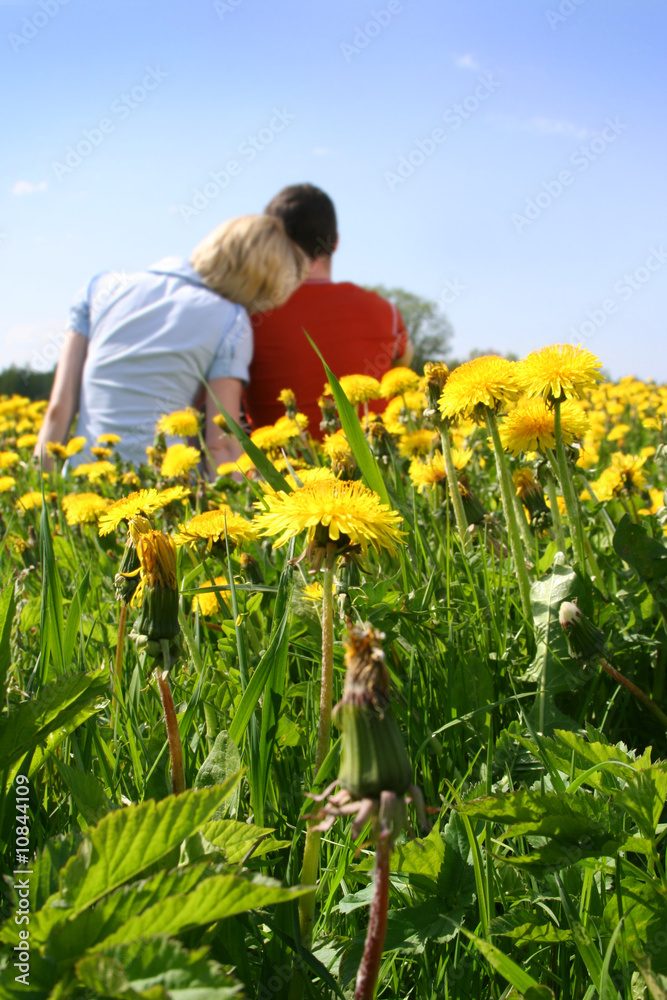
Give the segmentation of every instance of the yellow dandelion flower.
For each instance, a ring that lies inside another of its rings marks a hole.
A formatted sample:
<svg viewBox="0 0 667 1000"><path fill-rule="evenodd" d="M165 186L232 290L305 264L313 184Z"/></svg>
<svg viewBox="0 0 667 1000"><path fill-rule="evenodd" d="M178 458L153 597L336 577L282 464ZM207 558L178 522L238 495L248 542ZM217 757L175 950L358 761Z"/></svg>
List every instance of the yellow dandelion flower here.
<svg viewBox="0 0 667 1000"><path fill-rule="evenodd" d="M325 547L328 541L360 546L363 554L367 553L369 544L378 552L384 548L391 552L402 539L400 516L381 501L377 494L360 482L342 482L337 480L311 483L289 494L283 493L267 494L264 501L270 509L256 515L254 523L263 536L276 536L273 547L278 547L305 530L309 544L317 541L318 547Z"/></svg>
<svg viewBox="0 0 667 1000"><path fill-rule="evenodd" d="M176 547L172 538L160 531L149 529L136 536L136 551L140 565L140 582L131 601L134 606L142 604L144 592L147 588L151 590L169 591L173 593L177 591ZM177 599L172 622L156 621L155 612L163 609L147 607L134 628L142 633L148 624L150 631L166 625L162 630L176 635L178 631Z"/></svg>
<svg viewBox="0 0 667 1000"><path fill-rule="evenodd" d="M380 383L378 380L370 376L353 374L341 377L339 382L344 393L351 404L354 405L367 402L373 399L379 399L382 395ZM327 382L324 388L324 395L332 395L331 387Z"/></svg>
<svg viewBox="0 0 667 1000"><path fill-rule="evenodd" d="M163 415L158 421L156 427L156 431L172 436L189 437L193 437L198 434L199 426L199 415L197 411L192 408L186 408L185 410L175 411L167 415Z"/></svg>
<svg viewBox="0 0 667 1000"><path fill-rule="evenodd" d="M224 542L226 536L233 543L240 545L256 538L256 529L252 523L233 511L228 507L224 506L218 509L206 511L195 515L185 524L180 524L178 533L175 537L175 542L177 546L185 545L192 546L203 540L207 542L207 550L211 549L214 543Z"/></svg>
<svg viewBox="0 0 667 1000"><path fill-rule="evenodd" d="M652 445L648 445L640 448L640 455L646 459L650 458L654 456L656 452L656 447Z"/></svg>
<svg viewBox="0 0 667 1000"><path fill-rule="evenodd" d="M439 440L439 435L435 434L432 429L420 429L413 432L409 432L401 436L398 443L398 449L399 453L402 457L406 457L414 455L427 455Z"/></svg>
<svg viewBox="0 0 667 1000"><path fill-rule="evenodd" d="M239 471L247 475L251 470L255 468L254 464L248 455L244 453L237 460L223 463L217 467L217 474L221 476L230 475Z"/></svg>
<svg viewBox="0 0 667 1000"><path fill-rule="evenodd" d="M424 461L418 458L413 459L409 467L409 474L413 484L418 487L418 492L423 492L426 487L446 479L446 469L442 452L438 451ZM468 449L464 450L452 449L452 457L456 471L460 471L472 460L472 450Z"/></svg>
<svg viewBox="0 0 667 1000"><path fill-rule="evenodd" d="M439 407L444 417L450 419L463 417L483 420L485 406L496 411L519 398L520 390L516 376L516 363L495 355L486 355L474 359L459 366L450 375L439 399Z"/></svg>
<svg viewBox="0 0 667 1000"><path fill-rule="evenodd" d="M27 433L19 436L16 442L17 447L22 448L33 448L37 441L38 437L36 433Z"/></svg>
<svg viewBox="0 0 667 1000"><path fill-rule="evenodd" d="M45 445L48 456L64 459L67 457L67 451L64 445L57 442L49 442Z"/></svg>
<svg viewBox="0 0 667 1000"><path fill-rule="evenodd" d="M198 609L200 616L209 617L219 613L221 609L219 603L219 599L223 601L229 608L229 601L227 596L227 592L220 591L216 592L212 591L207 592L199 593L193 596L192 606L193 610ZM214 578L214 585L221 587L227 586L228 582L226 576L222 575Z"/></svg>
<svg viewBox="0 0 667 1000"><path fill-rule="evenodd" d="M612 455L611 465L604 470L593 485L594 491L599 501L604 501L619 497L624 493L638 492L644 489L647 481L642 469L646 461L646 457L627 455L617 452Z"/></svg>
<svg viewBox="0 0 667 1000"><path fill-rule="evenodd" d="M83 436L77 436L70 440L65 447L65 453L66 457L70 457L81 452L86 444L86 438Z"/></svg>
<svg viewBox="0 0 667 1000"><path fill-rule="evenodd" d="M411 390L390 400L384 410L383 419L385 426L392 435L398 436L407 433L407 424L411 422L414 424L419 422L427 405L426 395L420 390Z"/></svg>
<svg viewBox="0 0 667 1000"><path fill-rule="evenodd" d="M607 441L611 442L623 440L627 435L630 430L630 425L623 423L617 423L606 435Z"/></svg>
<svg viewBox="0 0 667 1000"><path fill-rule="evenodd" d="M11 451L0 452L0 470L5 470L11 468L19 461L19 457L18 453Z"/></svg>
<svg viewBox="0 0 667 1000"><path fill-rule="evenodd" d="M352 457L352 449L342 429L336 432L332 435L327 435L322 442L322 452L333 462L343 462Z"/></svg>
<svg viewBox="0 0 667 1000"><path fill-rule="evenodd" d="M656 488L650 488L648 492L651 500L651 504L650 508L643 508L638 511L639 514L646 516L657 513L660 509L665 506L665 502L664 491Z"/></svg>
<svg viewBox="0 0 667 1000"><path fill-rule="evenodd" d="M91 463L83 463L72 470L72 475L76 477L85 476L90 483L95 483L105 480L112 483L117 481L118 477L118 473L114 464L108 461L102 460Z"/></svg>
<svg viewBox="0 0 667 1000"><path fill-rule="evenodd" d="M120 436L114 433L105 433L97 437L97 443L104 445L113 445L121 443L122 439Z"/></svg>
<svg viewBox="0 0 667 1000"><path fill-rule="evenodd" d="M16 481L14 477L10 476L0 476L0 493L7 492L15 487Z"/></svg>
<svg viewBox="0 0 667 1000"><path fill-rule="evenodd" d="M23 512L36 508L42 508L42 494L38 491L31 491L19 497L16 503L16 509ZM49 494L45 495L49 498Z"/></svg>
<svg viewBox="0 0 667 1000"><path fill-rule="evenodd" d="M500 438L504 449L517 456L520 452L528 452L555 448L554 413L541 398L526 398L519 401L516 407L506 414L499 428ZM576 401L568 401L561 406L561 422L563 437L566 444L570 444L575 440L580 440L586 432L588 422L585 412Z"/></svg>
<svg viewBox="0 0 667 1000"><path fill-rule="evenodd" d="M113 449L107 447L99 446L92 446L90 449L91 454L98 460L105 459L109 458L113 453Z"/></svg>
<svg viewBox="0 0 667 1000"><path fill-rule="evenodd" d="M605 377L600 374L601 362L594 354L578 345L564 344L556 344L547 346L531 353L518 364L516 376L519 385L530 396L542 396L546 402L574 398L582 398L586 390L595 388L596 384Z"/></svg>
<svg viewBox="0 0 667 1000"><path fill-rule="evenodd" d="M276 400L280 402L285 406L286 409L295 410L296 408L296 398L294 393L291 389L287 388L281 390Z"/></svg>
<svg viewBox="0 0 667 1000"><path fill-rule="evenodd" d="M295 437L299 437L299 428L296 423L288 419L287 423L280 423L285 418L280 418L275 425L269 425L257 428L251 435L251 440L257 447L266 452L270 452L277 451L288 446L289 442Z"/></svg>
<svg viewBox="0 0 667 1000"><path fill-rule="evenodd" d="M110 500L93 493L70 494L63 497L62 506L68 524L72 525L84 523L93 523L97 521L99 514L107 510L111 502Z"/></svg>
<svg viewBox="0 0 667 1000"><path fill-rule="evenodd" d="M163 458L160 471L162 476L166 478L170 478L188 475L199 463L201 459L201 455L199 449L182 444L176 444L167 448Z"/></svg>
<svg viewBox="0 0 667 1000"><path fill-rule="evenodd" d="M653 430L660 431L662 426L662 422L655 417L650 416L642 419L642 425L645 429L649 430Z"/></svg>
<svg viewBox="0 0 667 1000"><path fill-rule="evenodd" d="M189 495L189 490L180 485L160 491L154 488L141 490L130 494L114 502L111 506L99 519L99 535L105 535L115 530L123 520L129 521L140 515L147 516L164 507L171 502L182 499Z"/></svg>
<svg viewBox="0 0 667 1000"><path fill-rule="evenodd" d="M323 588L322 584L316 581L306 585L301 592L301 596L305 599L312 602L321 602L323 597Z"/></svg>
<svg viewBox="0 0 667 1000"><path fill-rule="evenodd" d="M131 486L140 487L140 479L136 472L130 470L122 475L121 480L122 485L127 486Z"/></svg>
<svg viewBox="0 0 667 1000"><path fill-rule="evenodd" d="M419 375L410 369L406 367L399 366L391 369L385 373L380 382L381 396L386 399L390 399L405 392L420 388L421 379Z"/></svg>

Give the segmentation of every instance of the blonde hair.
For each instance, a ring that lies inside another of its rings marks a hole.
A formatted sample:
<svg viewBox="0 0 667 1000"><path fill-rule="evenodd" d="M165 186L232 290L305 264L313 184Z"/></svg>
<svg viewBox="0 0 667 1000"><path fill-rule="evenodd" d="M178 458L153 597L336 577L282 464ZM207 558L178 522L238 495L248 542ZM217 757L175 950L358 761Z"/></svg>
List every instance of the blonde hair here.
<svg viewBox="0 0 667 1000"><path fill-rule="evenodd" d="M282 222L277 218L265 215L249 215L236 218L223 223L205 237L192 252L190 262L208 287L229 300L245 307L249 313L265 311L283 305L307 274L309 263L305 253L287 237Z"/></svg>

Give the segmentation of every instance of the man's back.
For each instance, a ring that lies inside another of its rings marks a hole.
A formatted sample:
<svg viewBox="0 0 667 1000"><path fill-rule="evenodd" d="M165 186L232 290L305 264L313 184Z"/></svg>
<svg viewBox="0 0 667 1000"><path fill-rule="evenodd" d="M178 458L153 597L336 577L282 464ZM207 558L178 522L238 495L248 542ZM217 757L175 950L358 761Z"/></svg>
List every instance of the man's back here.
<svg viewBox="0 0 667 1000"><path fill-rule="evenodd" d="M322 365L303 333L304 328L317 345L334 374L339 377L349 374L366 374L379 379L406 350L408 340L403 321L396 307L376 294L349 282L334 283L327 280L308 280L301 285L284 306L272 312L252 317L255 341L254 355L250 370L250 382L245 391L244 401L249 420L254 428L275 422L285 411L277 399L280 389L289 388L294 391L299 409L308 416L312 435L319 438L320 411L317 402L326 381Z"/></svg>

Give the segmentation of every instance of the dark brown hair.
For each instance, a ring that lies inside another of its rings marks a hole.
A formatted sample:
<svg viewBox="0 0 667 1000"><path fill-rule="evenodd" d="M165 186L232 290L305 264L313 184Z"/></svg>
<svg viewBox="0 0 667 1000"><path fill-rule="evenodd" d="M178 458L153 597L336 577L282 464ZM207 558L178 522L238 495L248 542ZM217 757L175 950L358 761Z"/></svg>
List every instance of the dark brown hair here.
<svg viewBox="0 0 667 1000"><path fill-rule="evenodd" d="M280 218L284 225L286 233L297 245L301 247L311 260L332 255L337 241L337 222L335 209L332 200L324 191L309 183L287 186L276 195L266 207L265 213Z"/></svg>

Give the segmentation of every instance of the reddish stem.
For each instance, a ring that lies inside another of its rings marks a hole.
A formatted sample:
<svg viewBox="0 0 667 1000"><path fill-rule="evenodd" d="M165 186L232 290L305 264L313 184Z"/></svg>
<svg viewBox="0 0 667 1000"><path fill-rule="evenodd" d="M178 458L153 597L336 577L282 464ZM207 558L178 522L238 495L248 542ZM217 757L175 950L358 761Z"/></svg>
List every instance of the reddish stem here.
<svg viewBox="0 0 667 1000"><path fill-rule="evenodd" d="M623 686L639 700L663 725L667 726L667 716L651 698L640 688L624 676L605 659L600 657L600 666L615 680Z"/></svg>
<svg viewBox="0 0 667 1000"><path fill-rule="evenodd" d="M357 976L354 1000L372 1000L380 966L387 924L389 892L389 861L391 850L387 837L379 841L376 850L376 858L374 878L374 894L370 909L368 929L363 953Z"/></svg>
<svg viewBox="0 0 667 1000"><path fill-rule="evenodd" d="M182 747L175 708L172 694L167 674L158 669L156 673L163 709L170 753L173 788L173 794L178 795L185 791L185 782Z"/></svg>

